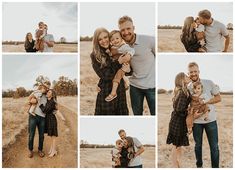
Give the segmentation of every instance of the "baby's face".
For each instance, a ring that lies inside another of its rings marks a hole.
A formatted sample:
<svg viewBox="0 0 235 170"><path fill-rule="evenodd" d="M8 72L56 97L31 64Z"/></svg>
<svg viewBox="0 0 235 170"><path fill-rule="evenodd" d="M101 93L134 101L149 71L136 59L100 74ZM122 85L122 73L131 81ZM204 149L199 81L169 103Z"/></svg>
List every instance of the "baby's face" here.
<svg viewBox="0 0 235 170"><path fill-rule="evenodd" d="M121 36L120 33L116 33L114 34L113 34L110 40L111 41L111 45L116 46L114 47L119 47L121 45L122 41L123 41Z"/></svg>
<svg viewBox="0 0 235 170"><path fill-rule="evenodd" d="M117 148L119 148L119 149L123 147L123 142L117 142L116 146L117 144Z"/></svg>
<svg viewBox="0 0 235 170"><path fill-rule="evenodd" d="M196 21L195 21L197 25L200 25L201 24L198 18Z"/></svg>
<svg viewBox="0 0 235 170"><path fill-rule="evenodd" d="M194 93L197 94L201 94L202 90L202 86L200 85L196 86L194 89Z"/></svg>

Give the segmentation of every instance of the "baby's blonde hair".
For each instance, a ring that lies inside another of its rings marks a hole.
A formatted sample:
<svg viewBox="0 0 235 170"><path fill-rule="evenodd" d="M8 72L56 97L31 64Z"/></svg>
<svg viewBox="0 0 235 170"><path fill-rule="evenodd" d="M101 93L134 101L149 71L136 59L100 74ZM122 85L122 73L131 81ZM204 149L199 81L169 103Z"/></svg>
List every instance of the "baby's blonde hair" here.
<svg viewBox="0 0 235 170"><path fill-rule="evenodd" d="M120 31L116 30L114 30L110 32L109 35L109 39L111 39L114 34L119 33L120 35L121 37L121 35Z"/></svg>
<svg viewBox="0 0 235 170"><path fill-rule="evenodd" d="M122 143L124 142L120 139L116 140L116 145L120 144L118 143Z"/></svg>

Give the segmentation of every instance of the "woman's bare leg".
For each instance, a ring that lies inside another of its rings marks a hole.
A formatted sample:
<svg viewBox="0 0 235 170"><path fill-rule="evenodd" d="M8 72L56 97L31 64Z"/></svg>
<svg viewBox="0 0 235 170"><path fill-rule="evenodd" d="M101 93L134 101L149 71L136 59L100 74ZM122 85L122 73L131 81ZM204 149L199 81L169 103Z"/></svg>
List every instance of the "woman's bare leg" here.
<svg viewBox="0 0 235 170"><path fill-rule="evenodd" d="M172 167L175 168L180 168L181 166L181 147L177 147L174 145L173 144L172 153Z"/></svg>
<svg viewBox="0 0 235 170"><path fill-rule="evenodd" d="M56 147L56 137L54 136L52 136L52 151L50 155L48 156L51 157L52 157L57 154Z"/></svg>
<svg viewBox="0 0 235 170"><path fill-rule="evenodd" d="M53 144L52 141L52 137L49 137L50 147L50 151L49 149L48 155L50 155L52 151Z"/></svg>
<svg viewBox="0 0 235 170"><path fill-rule="evenodd" d="M181 157L182 151L181 147L177 147L176 150L176 154L178 166L179 169L181 166Z"/></svg>

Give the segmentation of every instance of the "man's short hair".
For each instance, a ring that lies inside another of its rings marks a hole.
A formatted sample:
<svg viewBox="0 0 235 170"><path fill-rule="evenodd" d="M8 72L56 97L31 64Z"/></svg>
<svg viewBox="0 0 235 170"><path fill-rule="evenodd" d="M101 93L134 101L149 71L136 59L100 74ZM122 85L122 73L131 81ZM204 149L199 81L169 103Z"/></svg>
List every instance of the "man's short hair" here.
<svg viewBox="0 0 235 170"><path fill-rule="evenodd" d="M188 64L188 68L194 67L195 66L199 68L198 64L195 62L191 62Z"/></svg>
<svg viewBox="0 0 235 170"><path fill-rule="evenodd" d="M43 24L45 23L41 21L41 22L38 23L38 27L39 26L42 24Z"/></svg>
<svg viewBox="0 0 235 170"><path fill-rule="evenodd" d="M211 17L211 12L208 10L203 10L201 11L200 11L198 15L203 18L206 19L210 19Z"/></svg>
<svg viewBox="0 0 235 170"><path fill-rule="evenodd" d="M128 21L132 22L133 24L133 22L132 18L126 15L124 16L120 18L119 17L118 24L120 25L125 22Z"/></svg>
<svg viewBox="0 0 235 170"><path fill-rule="evenodd" d="M125 130L123 129L119 130L118 132L119 136L122 132L125 132Z"/></svg>

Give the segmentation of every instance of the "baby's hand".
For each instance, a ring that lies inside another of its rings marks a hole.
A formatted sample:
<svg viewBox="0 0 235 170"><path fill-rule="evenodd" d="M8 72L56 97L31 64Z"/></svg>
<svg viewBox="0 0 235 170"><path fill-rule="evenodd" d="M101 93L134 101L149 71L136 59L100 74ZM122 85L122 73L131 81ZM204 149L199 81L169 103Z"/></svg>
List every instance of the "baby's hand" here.
<svg viewBox="0 0 235 170"><path fill-rule="evenodd" d="M101 91L101 88L97 86L96 89L98 93Z"/></svg>

